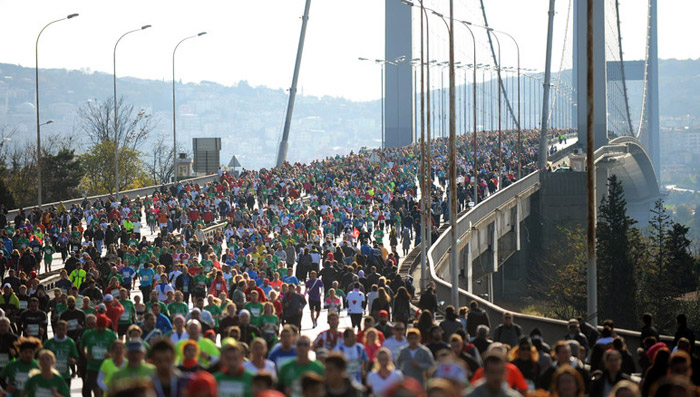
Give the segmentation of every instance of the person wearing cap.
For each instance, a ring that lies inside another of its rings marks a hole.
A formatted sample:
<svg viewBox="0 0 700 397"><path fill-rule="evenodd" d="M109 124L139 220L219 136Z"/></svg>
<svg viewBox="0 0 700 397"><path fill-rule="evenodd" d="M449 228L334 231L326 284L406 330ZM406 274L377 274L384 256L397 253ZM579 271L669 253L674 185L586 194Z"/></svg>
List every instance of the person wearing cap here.
<svg viewBox="0 0 700 397"><path fill-rule="evenodd" d="M109 328L110 319L104 315L101 314L97 316L96 324L96 328L85 331L81 339L80 345L83 350L87 360L86 376L83 382L83 395L90 395L93 390L96 394L100 393L97 381L98 372L103 361L104 361L113 341L117 339L116 333Z"/></svg>
<svg viewBox="0 0 700 397"><path fill-rule="evenodd" d="M115 372L112 376L110 381L107 385L110 391L118 388L123 384L138 381L149 381L155 373L155 365L143 362L147 351L143 341L139 339L126 341L126 355L128 363L126 367Z"/></svg>
<svg viewBox="0 0 700 397"><path fill-rule="evenodd" d="M113 295L107 293L104 297L104 303L106 307L106 315L111 321L112 327L115 332L119 331L118 330L118 324L121 316L125 310L124 308L118 300L114 299Z"/></svg>
<svg viewBox="0 0 700 397"><path fill-rule="evenodd" d="M13 288L10 283L6 282L3 287L3 293L0 297L0 308L4 309L8 318L14 318L14 316L20 309L20 303L17 295L13 292ZM13 273L12 269L10 272Z"/></svg>
<svg viewBox="0 0 700 397"><path fill-rule="evenodd" d="M219 395L217 380L215 379L213 375L205 371L199 371L194 374L190 380L187 387L187 395L190 397L218 397Z"/></svg>

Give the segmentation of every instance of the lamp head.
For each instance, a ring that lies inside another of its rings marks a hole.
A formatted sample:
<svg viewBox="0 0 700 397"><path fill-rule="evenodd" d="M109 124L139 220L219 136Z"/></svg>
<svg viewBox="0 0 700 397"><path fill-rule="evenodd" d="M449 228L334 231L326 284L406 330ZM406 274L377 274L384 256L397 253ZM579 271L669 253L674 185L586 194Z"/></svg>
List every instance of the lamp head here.
<svg viewBox="0 0 700 397"><path fill-rule="evenodd" d="M407 0L401 0L401 3L408 6L413 7L414 5L413 3Z"/></svg>
<svg viewBox="0 0 700 397"><path fill-rule="evenodd" d="M358 60L364 61L369 60L369 59L362 57L358 57Z"/></svg>
<svg viewBox="0 0 700 397"><path fill-rule="evenodd" d="M207 34L207 32L201 32L196 36L200 37L198 36L202 36Z"/></svg>
<svg viewBox="0 0 700 397"><path fill-rule="evenodd" d="M144 30L152 27L152 25L145 25L141 27L141 30Z"/></svg>
<svg viewBox="0 0 700 397"><path fill-rule="evenodd" d="M78 13L74 13L69 15L68 14L67 19L71 19L75 17L78 17L79 15Z"/></svg>

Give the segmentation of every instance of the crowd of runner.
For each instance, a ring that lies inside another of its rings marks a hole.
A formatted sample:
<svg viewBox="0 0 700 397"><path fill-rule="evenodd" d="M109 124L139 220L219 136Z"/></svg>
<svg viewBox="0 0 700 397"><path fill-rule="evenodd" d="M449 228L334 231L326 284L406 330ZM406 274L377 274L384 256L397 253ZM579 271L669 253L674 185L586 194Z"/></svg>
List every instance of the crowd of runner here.
<svg viewBox="0 0 700 397"><path fill-rule="evenodd" d="M437 321L438 299L430 286L417 297L412 278L399 275L399 262L420 240L419 147L378 150L375 162L369 152L233 175L221 171L215 182L164 187L146 197L85 201L77 205L21 211L11 220L0 210L0 309L0 385L5 393L15 396L69 396L72 379L82 378L82 396L273 396L276 392L296 396L396 396L517 395L542 390L561 396L606 396L612 392L648 396L690 385L681 378L665 378L666 372L679 373L681 357L690 369L697 362L688 355L695 341L686 326L672 346L661 346L657 340L645 339L643 360L636 364L609 322L599 336L588 324L570 323L570 333L549 347L535 329L527 336L508 314L492 333L488 316L476 303L464 308L446 307L444 320ZM471 201L475 182L480 200L515 181L519 161L525 176L532 170L538 144L536 131L524 131L523 159L517 159L517 144L510 134L502 141L503 168L498 172L497 133L481 133L477 167L473 167L470 137L458 137L458 200L462 209ZM434 240L439 225L449 217L445 188L448 149L443 139L432 144L430 219ZM300 330L307 305L313 327L322 331L312 340ZM59 270L53 291L46 291L42 279ZM627 381L629 375L647 369L641 387ZM348 316L352 326L340 330L340 320Z"/></svg>

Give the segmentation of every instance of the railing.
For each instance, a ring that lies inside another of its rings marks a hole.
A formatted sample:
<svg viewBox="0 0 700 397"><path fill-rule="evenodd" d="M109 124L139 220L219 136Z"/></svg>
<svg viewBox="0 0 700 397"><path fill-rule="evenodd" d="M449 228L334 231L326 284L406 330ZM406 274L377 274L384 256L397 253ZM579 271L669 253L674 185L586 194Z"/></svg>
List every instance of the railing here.
<svg viewBox="0 0 700 397"><path fill-rule="evenodd" d="M457 222L458 238L463 240L470 231L470 226L476 225L490 217L492 213L525 193L539 190L540 177L539 172L534 172L483 201L470 211L459 218ZM452 286L451 282L437 276L442 266L449 264L451 243L449 238L450 228L448 227L428 250L427 256L430 279L435 282L438 297L450 297ZM516 322L527 332L535 328L539 328L545 340L552 341L560 340L567 332L567 325L566 321L518 313L514 313ZM504 313L509 311L465 290L459 288L460 306L465 306L472 300L477 301L481 307L489 314L493 329L500 322ZM636 356L636 347L641 346L641 336L639 332L627 330L616 329L616 333L624 337L631 353ZM674 339L670 336L662 336L661 340L668 343ZM695 344L700 347L700 342Z"/></svg>
<svg viewBox="0 0 700 397"><path fill-rule="evenodd" d="M127 195L132 199L138 196L143 196L152 194L163 186L170 187L175 183L168 183L166 184L156 185L119 192L121 196ZM99 199L106 199L114 194L110 193L108 194L96 195L94 196L71 199L62 201L65 206L69 208L74 204L81 204L87 197L87 200L92 201ZM176 182L181 184L194 183L204 184L218 179L218 175L214 174L183 180ZM8 221L12 221L19 211L19 209L9 210L7 215ZM47 208L51 206L58 207L61 202L50 203L42 204L41 208ZM37 206L30 206L25 208L25 211L30 210Z"/></svg>

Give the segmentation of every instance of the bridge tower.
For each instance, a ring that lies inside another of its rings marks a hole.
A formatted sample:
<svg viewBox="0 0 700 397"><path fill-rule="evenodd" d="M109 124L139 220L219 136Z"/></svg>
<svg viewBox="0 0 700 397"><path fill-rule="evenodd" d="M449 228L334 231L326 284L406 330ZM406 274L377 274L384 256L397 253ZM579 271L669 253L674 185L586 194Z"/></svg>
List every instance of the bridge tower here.
<svg viewBox="0 0 700 397"><path fill-rule="evenodd" d="M384 65L385 74L383 90L385 94L384 108L385 112L384 122L385 126L385 132L384 143L386 147L401 147L414 143L413 122L413 106L414 92L412 76L412 66L409 62L412 58L412 7L408 7L397 0L385 0L385 60L392 61L404 56L405 61L392 64L388 63Z"/></svg>
<svg viewBox="0 0 700 397"><path fill-rule="evenodd" d="M660 180L659 106L658 89L658 53L657 30L657 0L649 0L647 61L624 61L625 79L646 81L643 116L639 130L634 132L650 154L658 182ZM607 95L607 82L622 79L621 62L605 60L605 7L603 1L595 1L593 7L594 62L595 142L596 149L608 144ZM574 12L573 79L576 96L577 109L575 113L577 118L576 124L579 132L586 133L587 100L586 71L587 63L586 40L587 29L586 24L587 19L586 0L575 0ZM586 140L580 140L585 149Z"/></svg>

